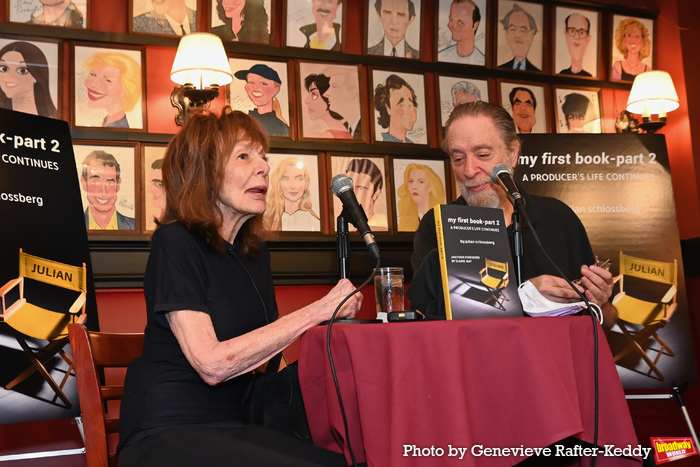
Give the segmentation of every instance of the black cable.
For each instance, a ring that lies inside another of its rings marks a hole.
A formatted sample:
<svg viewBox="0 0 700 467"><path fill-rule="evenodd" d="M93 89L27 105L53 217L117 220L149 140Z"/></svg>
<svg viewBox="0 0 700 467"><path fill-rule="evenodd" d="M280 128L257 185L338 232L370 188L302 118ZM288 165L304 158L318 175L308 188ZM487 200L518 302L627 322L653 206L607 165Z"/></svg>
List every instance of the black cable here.
<svg viewBox="0 0 700 467"><path fill-rule="evenodd" d="M534 238L545 257L554 267L560 275L571 287L579 296L586 305L587 309L591 315L593 324L594 344L594 426L593 447L597 447L598 436L599 414L599 396L598 363L598 335L595 315L589 302L586 298L584 293L578 290L549 256L543 246L524 209L520 212L523 216L527 225L529 225ZM591 461L591 467L595 467L597 456L593 455ZM602 318L602 307L601 309L601 320Z"/></svg>
<svg viewBox="0 0 700 467"><path fill-rule="evenodd" d="M335 386L344 427L346 440L348 448L352 461L354 467L357 467L357 462L353 451L349 434L349 429L346 415L342 399L341 392L332 356L331 343L331 331L333 323L339 311L346 302L350 298L361 290L372 281L378 270L380 265L380 259L377 257L377 264L371 275L358 287L346 297L341 302L335 310L328 324L327 337L327 351L332 374Z"/></svg>

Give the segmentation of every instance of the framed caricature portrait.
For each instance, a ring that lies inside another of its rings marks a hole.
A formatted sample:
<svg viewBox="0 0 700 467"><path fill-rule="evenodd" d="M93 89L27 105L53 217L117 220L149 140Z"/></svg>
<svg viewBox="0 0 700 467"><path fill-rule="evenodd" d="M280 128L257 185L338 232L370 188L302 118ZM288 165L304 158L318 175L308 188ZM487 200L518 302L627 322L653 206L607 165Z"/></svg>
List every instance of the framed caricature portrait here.
<svg viewBox="0 0 700 467"><path fill-rule="evenodd" d="M556 129L557 133L602 133L602 115L600 103L600 89L596 88L571 88L555 87Z"/></svg>
<svg viewBox="0 0 700 467"><path fill-rule="evenodd" d="M248 43L270 44L271 38L271 33L274 29L273 22L274 15L273 10L273 0L207 0L210 14L208 20L209 30L214 34L220 37L224 43L234 41Z"/></svg>
<svg viewBox="0 0 700 467"><path fill-rule="evenodd" d="M62 103L61 83L63 74L59 67L62 62L62 48L59 41L48 39L36 40L32 38L16 38L9 36L0 36L0 107L30 114L53 118L60 118Z"/></svg>
<svg viewBox="0 0 700 467"><path fill-rule="evenodd" d="M155 220L160 218L164 213L166 205L166 198L163 186L162 165L166 147L165 145L145 145L141 145L142 155L141 184L142 190L141 190L143 202L142 211L144 214L144 222L143 227L146 232L154 231L156 227Z"/></svg>
<svg viewBox="0 0 700 467"><path fill-rule="evenodd" d="M88 141L75 141L73 146L76 166L80 183L85 219L85 224L88 231L99 231L114 230L138 232L140 227L139 216L137 183L139 179L137 159L138 143L116 143L104 144Z"/></svg>
<svg viewBox="0 0 700 467"><path fill-rule="evenodd" d="M421 33L421 0L367 0L367 25L366 54L400 58L421 59Z"/></svg>
<svg viewBox="0 0 700 467"><path fill-rule="evenodd" d="M374 69L371 73L372 78L371 99L374 110L373 127L373 141L396 143L428 144L425 102L425 92L424 75L418 74Z"/></svg>
<svg viewBox="0 0 700 467"><path fill-rule="evenodd" d="M595 11L561 7L557 6L555 16L555 28L553 36L555 41L554 74L581 77L590 77L595 78L599 76L598 67L598 57L600 38L599 29L600 13Z"/></svg>
<svg viewBox="0 0 700 467"><path fill-rule="evenodd" d="M452 0L440 0L437 4L437 61L480 66L486 66L488 24L487 17L487 0L474 0L455 4Z"/></svg>
<svg viewBox="0 0 700 467"><path fill-rule="evenodd" d="M287 154L267 153L270 168L269 177L269 187L267 195L267 208L263 217L263 222L266 230L288 232L292 231L313 232L321 232L323 223L320 216L323 210L320 204L319 183L319 166L318 155L300 154Z"/></svg>
<svg viewBox="0 0 700 467"><path fill-rule="evenodd" d="M197 31L197 0L179 0L164 2L160 0L129 0L129 32L174 36L183 36Z"/></svg>
<svg viewBox="0 0 700 467"><path fill-rule="evenodd" d="M139 47L129 48L112 48L81 45L74 45L72 51L72 94L71 111L74 127L102 127L106 129L115 129L146 130L146 121L144 98L144 90L143 49Z"/></svg>
<svg viewBox="0 0 700 467"><path fill-rule="evenodd" d="M548 97L549 91L544 85L522 82L511 82L499 81L499 85L500 105L506 109L513 118L518 134L543 133L548 133L550 129L550 124L547 110L550 106Z"/></svg>
<svg viewBox="0 0 700 467"><path fill-rule="evenodd" d="M365 140L363 116L367 110L363 107L364 99L364 90L361 86L359 65L341 65L326 63L297 62L298 70L299 101L298 112L301 122L301 139L340 139L359 142Z"/></svg>
<svg viewBox="0 0 700 467"><path fill-rule="evenodd" d="M499 0L497 18L497 54L496 63L498 68L523 71L541 72L544 68L544 43L543 39L544 19L544 6L540 4L509 0Z"/></svg>
<svg viewBox="0 0 700 467"><path fill-rule="evenodd" d="M637 75L643 72L652 70L654 61L654 21L650 19L637 18L613 15L613 34L611 40L611 53L612 61L610 71L611 80L632 82Z"/></svg>
<svg viewBox="0 0 700 467"><path fill-rule="evenodd" d="M7 0L7 17L10 22L69 28L84 29L88 29L89 25L89 14L90 0L73 0L69 2L57 2L54 0Z"/></svg>
<svg viewBox="0 0 700 467"><path fill-rule="evenodd" d="M437 82L440 107L441 125L444 134L444 127L454 108L460 104L475 101L480 101L489 102L489 90L488 81L484 80L464 77L442 76L441 74Z"/></svg>
<svg viewBox="0 0 700 467"><path fill-rule="evenodd" d="M337 174L345 174L353 180L355 194L359 203L363 207L368 219L368 224L373 232L388 231L390 223L388 205L389 181L386 176L385 156L374 156L368 157L361 155L331 155L329 181ZM335 219L342 211L342 203L337 197L333 196L331 225L335 228ZM349 231L356 231L354 227L350 224Z"/></svg>
<svg viewBox="0 0 700 467"><path fill-rule="evenodd" d="M286 45L292 47L307 48L340 52L344 50L342 45L344 38L344 16L345 10L343 2L324 1L321 7L317 6L319 2L312 0L286 0Z"/></svg>
<svg viewBox="0 0 700 467"><path fill-rule="evenodd" d="M290 102L288 72L289 65L285 62L280 62L234 58L229 58L229 63L234 76L233 81L227 86L226 101L233 109L245 112L260 122L271 137L288 137L292 136L290 129Z"/></svg>
<svg viewBox="0 0 700 467"><path fill-rule="evenodd" d="M393 159L394 184L395 190L394 195L396 210L397 228L398 232L415 232L424 214L438 204L445 204L447 199L446 192L447 187L446 180L445 160L405 159Z"/></svg>

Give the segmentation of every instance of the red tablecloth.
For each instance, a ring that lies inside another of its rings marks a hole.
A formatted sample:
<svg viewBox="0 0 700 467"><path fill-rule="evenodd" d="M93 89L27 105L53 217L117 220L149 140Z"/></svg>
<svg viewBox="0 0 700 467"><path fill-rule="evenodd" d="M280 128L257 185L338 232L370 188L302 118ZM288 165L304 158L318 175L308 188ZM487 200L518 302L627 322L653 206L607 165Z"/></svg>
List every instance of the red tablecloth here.
<svg viewBox="0 0 700 467"><path fill-rule="evenodd" d="M409 466L510 466L522 461L527 456L474 456L472 446L482 445L486 448L545 447L570 436L592 444L594 427L593 331L590 317L561 318L524 318L376 324L335 324L332 330L332 352L350 430L350 439L357 461L378 467ZM326 326L308 330L301 340L299 372L301 386L314 444L349 455L341 416L326 349ZM600 397L598 446L613 445L619 448L636 447L637 441L622 387L604 333L598 327ZM405 456L405 445L445 449L444 455L424 457ZM599 452L597 466L639 465L638 459L605 456ZM448 455L451 447L468 449L463 458Z"/></svg>

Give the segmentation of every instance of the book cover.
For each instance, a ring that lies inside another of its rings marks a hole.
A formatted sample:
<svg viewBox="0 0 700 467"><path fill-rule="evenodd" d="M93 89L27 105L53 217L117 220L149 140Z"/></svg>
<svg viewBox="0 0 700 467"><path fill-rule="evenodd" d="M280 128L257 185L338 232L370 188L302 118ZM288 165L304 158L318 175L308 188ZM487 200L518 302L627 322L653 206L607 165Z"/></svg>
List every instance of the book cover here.
<svg viewBox="0 0 700 467"><path fill-rule="evenodd" d="M435 209L436 226L447 319L466 319L508 317L522 317L523 313L518 294L510 247L502 209L497 209L452 205L437 205Z"/></svg>

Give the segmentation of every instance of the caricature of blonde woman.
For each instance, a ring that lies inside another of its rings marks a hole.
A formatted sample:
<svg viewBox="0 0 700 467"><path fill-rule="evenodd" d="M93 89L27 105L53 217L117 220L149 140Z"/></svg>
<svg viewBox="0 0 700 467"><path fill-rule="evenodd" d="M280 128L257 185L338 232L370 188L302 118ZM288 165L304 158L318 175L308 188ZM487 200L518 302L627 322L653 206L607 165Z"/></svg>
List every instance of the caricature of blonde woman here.
<svg viewBox="0 0 700 467"><path fill-rule="evenodd" d="M397 189L398 203L398 230L413 232L417 229L420 221L425 213L436 205L445 202L445 191L442 180L430 167L422 164L410 163L404 171L404 183Z"/></svg>
<svg viewBox="0 0 700 467"><path fill-rule="evenodd" d="M92 109L103 109L108 112L102 123L102 127L130 128L126 114L134 109L139 100L142 91L141 74L141 65L128 55L118 52L97 52L84 62L83 67L89 72L84 82L87 93L87 106Z"/></svg>
<svg viewBox="0 0 700 467"><path fill-rule="evenodd" d="M320 231L320 220L313 210L310 195L310 179L307 167L297 158L288 158L281 161L270 176L270 188L267 196L268 200L267 208L264 215L264 224L266 229L272 231Z"/></svg>

